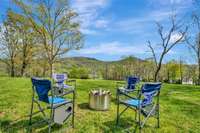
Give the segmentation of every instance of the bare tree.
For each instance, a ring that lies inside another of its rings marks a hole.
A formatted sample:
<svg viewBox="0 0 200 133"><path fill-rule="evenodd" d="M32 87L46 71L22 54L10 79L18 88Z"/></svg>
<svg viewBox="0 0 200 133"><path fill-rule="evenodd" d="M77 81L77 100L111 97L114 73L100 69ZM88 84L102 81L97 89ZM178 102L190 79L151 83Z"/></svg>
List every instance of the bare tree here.
<svg viewBox="0 0 200 133"><path fill-rule="evenodd" d="M37 32L41 37L41 40L40 40L43 45L50 69L50 76L52 76L53 70L53 65L55 62L57 57L61 56L67 52L72 49L78 49L82 47L82 35L79 30L79 23L74 21L76 20L77 15L69 6L69 1L67 0L39 0L35 1L31 0L13 0L17 6L21 9L22 13L29 21L33 30Z"/></svg>
<svg viewBox="0 0 200 133"><path fill-rule="evenodd" d="M196 28L198 31L196 35L196 37L194 37L194 38L188 35L186 41L188 45L191 50L192 51L194 52L196 59L198 63L198 85L200 85L200 19L198 15L197 14L193 14L193 22L195 23L193 23Z"/></svg>
<svg viewBox="0 0 200 133"><path fill-rule="evenodd" d="M155 65L154 80L155 81L159 80L158 79L159 72L161 69L164 57L166 56L173 47L182 42L185 40L185 36L188 28L186 26L183 30L183 26L184 26L180 21L176 21L175 16L172 16L170 20L171 20L171 25L168 31L164 31L164 27L159 23L158 22L156 23L158 28L158 33L161 40L157 45L161 47L161 53L157 53L155 48L149 40L148 42L148 46L150 49L153 56L154 61ZM175 36L177 37L174 37Z"/></svg>

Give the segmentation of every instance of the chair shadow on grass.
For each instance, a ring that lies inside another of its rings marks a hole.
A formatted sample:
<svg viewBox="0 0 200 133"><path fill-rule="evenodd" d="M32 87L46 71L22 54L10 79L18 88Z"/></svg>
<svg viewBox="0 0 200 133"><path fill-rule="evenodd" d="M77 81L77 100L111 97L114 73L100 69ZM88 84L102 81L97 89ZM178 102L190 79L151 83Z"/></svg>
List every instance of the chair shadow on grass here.
<svg viewBox="0 0 200 133"><path fill-rule="evenodd" d="M24 132L30 132L29 120L26 118L24 118L17 121L5 120L0 120L0 131L7 133L11 133ZM39 116L35 116L34 118L33 116L32 124L33 124L32 128L32 132L36 132L34 131L38 130L37 132L41 133L45 133L48 132L48 124L45 122L43 122L39 124L37 124L37 121L39 121L43 120L43 117ZM61 129L65 124L61 126L62 125L53 124L51 130L53 131L57 131Z"/></svg>
<svg viewBox="0 0 200 133"><path fill-rule="evenodd" d="M116 121L116 119L112 121L108 121L104 122L104 124L107 128L105 129L109 130L108 132L114 132L112 133L119 132L125 132L129 133L129 132L133 133L137 132L138 127L134 120L130 120L130 118L128 117L124 117L126 118L120 118L119 124L117 126ZM108 131L104 131L106 132Z"/></svg>
<svg viewBox="0 0 200 133"><path fill-rule="evenodd" d="M80 103L82 104L78 104L78 107L81 109L90 111L94 111L95 113L95 111L98 112L100 111L93 109L89 107L89 103Z"/></svg>
<svg viewBox="0 0 200 133"><path fill-rule="evenodd" d="M78 107L81 109L86 110L90 110L89 104L87 103L82 103L78 104Z"/></svg>

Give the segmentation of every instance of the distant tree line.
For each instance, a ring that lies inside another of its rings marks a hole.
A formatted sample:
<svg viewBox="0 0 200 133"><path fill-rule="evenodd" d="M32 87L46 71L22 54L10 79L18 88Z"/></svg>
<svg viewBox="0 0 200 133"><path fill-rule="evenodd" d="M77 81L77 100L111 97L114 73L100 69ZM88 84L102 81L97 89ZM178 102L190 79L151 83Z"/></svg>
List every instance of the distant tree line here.
<svg viewBox="0 0 200 133"><path fill-rule="evenodd" d="M153 59L144 60L142 61L137 60L133 60L133 57L130 56L123 59L123 63L110 64L106 64L104 68L100 70L102 75L103 80L104 79L115 80L124 80L126 77L131 75L140 77L142 81L148 81L146 82L154 81L154 71L155 67ZM176 60L172 60L168 62L163 64L159 74L157 78L158 81L161 81L169 83L177 83L179 84L183 82L187 82L191 80L192 80L194 84L198 84L198 76L197 78L198 72L198 67L197 65L187 64L181 60L177 61Z"/></svg>
<svg viewBox="0 0 200 133"><path fill-rule="evenodd" d="M66 63L58 63L56 67L57 68L56 72L63 72L67 73L70 78L95 79L117 80L124 80L128 76L139 76L142 81L146 81L149 82L154 81L154 71L155 67L153 59L147 59L143 60L136 58L132 56L127 56L129 57L123 57L121 60L112 62L103 62L103 61L100 63L96 62L92 62L88 63L88 61L78 61L78 63L69 63L69 61L63 61ZM193 83L196 84L198 83L198 65L187 64L187 63L182 60L182 58L178 59L180 60L172 60L162 64L162 68L161 69L158 77L158 81L160 81L168 83L175 83L179 84L183 82L188 82L192 80ZM66 65L66 64L70 64L71 65Z"/></svg>

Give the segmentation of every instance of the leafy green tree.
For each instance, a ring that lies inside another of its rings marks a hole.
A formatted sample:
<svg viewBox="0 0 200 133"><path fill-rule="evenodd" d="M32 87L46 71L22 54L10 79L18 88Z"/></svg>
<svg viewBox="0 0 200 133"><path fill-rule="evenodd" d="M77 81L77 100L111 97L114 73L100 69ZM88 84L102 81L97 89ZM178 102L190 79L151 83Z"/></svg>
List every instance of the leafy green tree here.
<svg viewBox="0 0 200 133"><path fill-rule="evenodd" d="M20 60L18 64L18 66L20 66L19 70L20 72L20 76L23 76L27 67L31 63L37 42L37 38L36 40L37 35L31 28L27 22L27 19L21 15L17 14L11 10L8 10L7 15L7 19L11 22L13 23L13 29L14 27L18 35L19 39L18 45L19 55L18 60Z"/></svg>
<svg viewBox="0 0 200 133"><path fill-rule="evenodd" d="M69 73L69 77L73 78L84 79L88 79L89 77L89 72L86 68L82 67L72 67L72 68Z"/></svg>
<svg viewBox="0 0 200 133"><path fill-rule="evenodd" d="M52 76L53 70L53 64L55 63L56 59L72 49L77 49L81 48L83 44L82 40L82 35L79 30L79 23L74 20L77 18L77 13L72 10L69 5L69 1L67 0L39 0L35 1L31 0L13 0L13 1L20 10L18 13L26 17L32 29L40 35L40 40L39 40L43 46L42 46L45 51L45 55L48 61L49 66L50 70L50 76Z"/></svg>
<svg viewBox="0 0 200 133"><path fill-rule="evenodd" d="M180 74L180 69L179 71L180 68L178 63L174 60L170 61L169 61L166 66L167 68L168 81L176 82L176 80L179 80Z"/></svg>
<svg viewBox="0 0 200 133"><path fill-rule="evenodd" d="M12 77L16 76L16 63L17 57L19 53L18 46L19 48L19 36L18 32L15 27L15 23L14 23L9 19L3 22L3 26L1 28L1 36L0 41L1 39L0 46L1 44L0 49L1 47L0 54L1 52L0 57L1 57L0 60L6 64L10 75Z"/></svg>

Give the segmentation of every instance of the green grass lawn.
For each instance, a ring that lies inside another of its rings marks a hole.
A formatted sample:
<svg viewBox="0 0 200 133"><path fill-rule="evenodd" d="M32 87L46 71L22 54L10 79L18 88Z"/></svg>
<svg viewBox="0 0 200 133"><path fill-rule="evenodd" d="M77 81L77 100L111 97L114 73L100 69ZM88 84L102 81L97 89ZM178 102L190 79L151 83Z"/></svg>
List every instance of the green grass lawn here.
<svg viewBox="0 0 200 133"><path fill-rule="evenodd" d="M92 133L111 133L109 132L118 133L130 131L135 127L134 120L134 112L130 110L122 116L119 127L115 126L116 113L115 94L115 81L97 80L78 80L77 87L77 96L75 113L75 130L66 125L61 126L55 125L53 127L53 132L59 132ZM148 123L145 127L143 131L148 133L152 132L169 133L196 133L200 132L200 87L194 86L180 85L176 85L164 84L161 91L160 110L161 127L159 129L155 128L156 124L156 120L153 118L149 119ZM13 78L1 77L0 80L0 132L25 132L27 128L28 122L28 118L24 117L29 114L31 102L31 96L32 92L30 79L22 78ZM88 108L88 94L89 90L100 87L110 89L112 93L112 100L111 107L109 111L93 111ZM34 127L34 132L47 132L47 126L43 124L38 127ZM32 120L36 121L43 118L41 116L37 116Z"/></svg>

